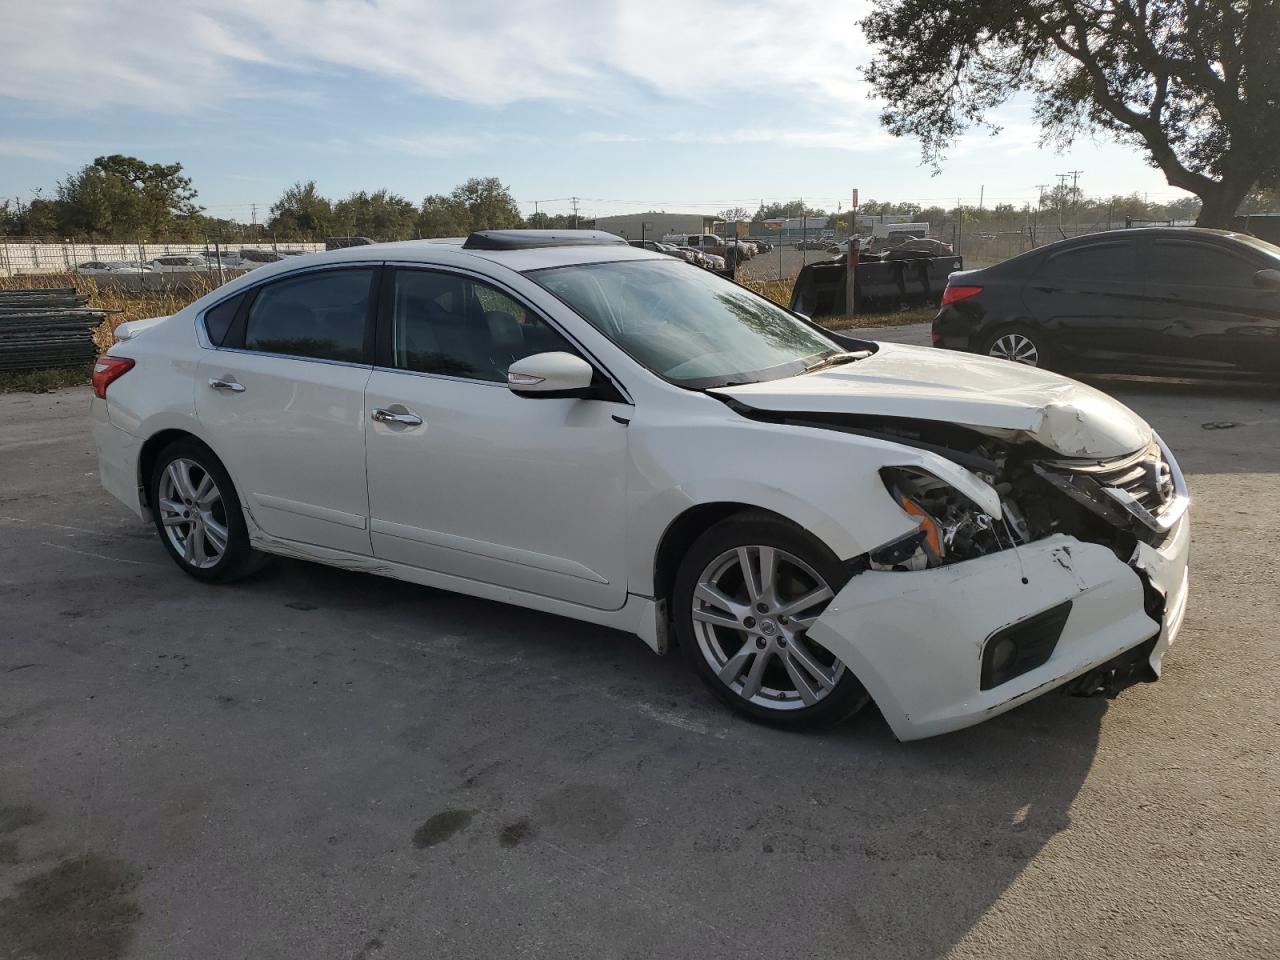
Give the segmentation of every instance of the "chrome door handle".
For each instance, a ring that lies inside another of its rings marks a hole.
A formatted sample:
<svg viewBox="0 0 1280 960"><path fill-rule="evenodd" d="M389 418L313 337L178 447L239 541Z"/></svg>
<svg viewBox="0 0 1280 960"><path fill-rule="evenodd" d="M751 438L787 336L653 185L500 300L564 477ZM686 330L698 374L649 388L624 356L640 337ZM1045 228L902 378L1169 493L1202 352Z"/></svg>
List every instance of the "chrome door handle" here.
<svg viewBox="0 0 1280 960"><path fill-rule="evenodd" d="M412 413L400 413L387 409L379 408L372 411L372 418L375 422L408 426L420 426L424 420Z"/></svg>
<svg viewBox="0 0 1280 960"><path fill-rule="evenodd" d="M227 391L235 393L240 393L244 392L246 388L241 384L233 379L210 378L207 383L211 388L221 391Z"/></svg>

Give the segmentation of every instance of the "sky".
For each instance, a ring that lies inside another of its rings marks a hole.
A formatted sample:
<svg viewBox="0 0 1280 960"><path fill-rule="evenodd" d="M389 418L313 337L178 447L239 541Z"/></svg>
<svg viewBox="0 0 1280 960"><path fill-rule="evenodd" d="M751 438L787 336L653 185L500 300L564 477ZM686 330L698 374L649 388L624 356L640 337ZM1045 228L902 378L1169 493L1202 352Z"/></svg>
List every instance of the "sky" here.
<svg viewBox="0 0 1280 960"><path fill-rule="evenodd" d="M1028 102L1012 102L995 118L1003 131L968 135L951 150L939 175L921 164L918 142L890 137L878 124L879 107L858 69L872 54L855 23L868 10L867 2L766 2L762 0L528 0L518 3L421 0L262 0L215 5L174 0L0 0L6 67L0 74L0 197L29 199L40 187L50 195L60 177L104 154L125 152L151 162L182 162L210 216L264 220L272 202L294 181L313 179L328 197L386 187L417 202L474 176L499 176L525 211L568 212L576 195L582 213L597 216L650 210L705 212L800 197L813 207L847 209L854 187L861 198L943 204L1035 201L1038 184L1055 184L1059 173L1076 170L1085 195L1145 193L1154 201L1180 197L1135 149L1106 141L1083 140L1065 154L1041 147Z"/></svg>

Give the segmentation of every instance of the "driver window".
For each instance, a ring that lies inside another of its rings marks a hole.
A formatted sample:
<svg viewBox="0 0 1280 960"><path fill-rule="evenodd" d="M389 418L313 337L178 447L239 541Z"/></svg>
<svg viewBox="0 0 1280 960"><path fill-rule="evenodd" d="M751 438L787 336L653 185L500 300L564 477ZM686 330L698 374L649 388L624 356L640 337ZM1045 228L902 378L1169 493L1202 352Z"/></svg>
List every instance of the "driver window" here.
<svg viewBox="0 0 1280 960"><path fill-rule="evenodd" d="M515 300L493 286L456 274L427 270L397 269L393 281L392 352L395 369L504 383L510 364L529 355L552 351L577 352L560 334Z"/></svg>

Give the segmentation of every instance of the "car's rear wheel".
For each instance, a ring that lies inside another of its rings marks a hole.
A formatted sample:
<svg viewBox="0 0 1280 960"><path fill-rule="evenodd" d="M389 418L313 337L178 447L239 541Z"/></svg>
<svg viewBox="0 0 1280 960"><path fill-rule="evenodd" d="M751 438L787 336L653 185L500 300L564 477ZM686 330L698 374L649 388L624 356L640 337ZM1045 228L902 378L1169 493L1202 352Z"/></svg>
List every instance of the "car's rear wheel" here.
<svg viewBox="0 0 1280 960"><path fill-rule="evenodd" d="M1047 338L1042 332L1025 325L1017 325L1004 327L987 336L980 348L980 352L992 357L1008 360L1030 366L1044 368L1049 366L1052 356L1052 348Z"/></svg>
<svg viewBox="0 0 1280 960"><path fill-rule="evenodd" d="M262 565L265 557L251 549L240 503L229 475L209 449L193 438L173 442L161 452L154 465L149 489L154 521L162 542L172 558L189 575L205 581L230 581L251 573Z"/></svg>
<svg viewBox="0 0 1280 960"><path fill-rule="evenodd" d="M749 513L735 516L710 529L694 543L679 568L673 597L677 638L694 671L723 702L752 719L783 727L808 728L831 725L851 715L869 701L864 687L835 655L808 638L807 632L848 578L830 550L800 528L769 514Z"/></svg>

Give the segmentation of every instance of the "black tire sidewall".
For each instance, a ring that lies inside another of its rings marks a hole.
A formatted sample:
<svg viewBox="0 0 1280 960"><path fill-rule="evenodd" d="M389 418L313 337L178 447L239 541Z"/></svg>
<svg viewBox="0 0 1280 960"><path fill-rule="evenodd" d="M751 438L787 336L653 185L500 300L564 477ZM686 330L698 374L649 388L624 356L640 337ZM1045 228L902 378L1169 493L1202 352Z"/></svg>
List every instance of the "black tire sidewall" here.
<svg viewBox="0 0 1280 960"><path fill-rule="evenodd" d="M1049 337L1044 331L1026 324L1008 324L988 333L982 340L979 352L984 356L991 357L990 351L995 342L1001 337L1013 333L1020 334L1030 340L1037 350L1038 360L1035 369L1050 369L1055 359L1055 349ZM1005 361L1013 363L1018 361Z"/></svg>
<svg viewBox="0 0 1280 960"><path fill-rule="evenodd" d="M694 632L692 615L693 595L698 579L708 564L721 554L737 546L764 545L784 550L810 564L837 594L850 577L838 559L826 546L800 527L772 514L749 511L724 520L701 535L688 550L677 572L672 597L672 617L678 644L693 670L718 698L736 711L758 722L787 729L810 729L830 726L847 718L862 708L870 700L866 691L846 664L845 674L832 693L815 705L791 710L774 710L746 701L722 683L701 652Z"/></svg>
<svg viewBox="0 0 1280 960"><path fill-rule="evenodd" d="M257 556L250 546L247 528L236 489L229 475L219 460L206 445L193 438L177 440L162 450L155 462L148 488L154 524L165 549L183 571L194 578L209 582L228 582L253 571ZM171 543L162 522L158 505L160 480L167 466L175 460L180 458L192 460L213 477L221 495L227 521L228 545L219 561L210 568L197 568L189 565Z"/></svg>

